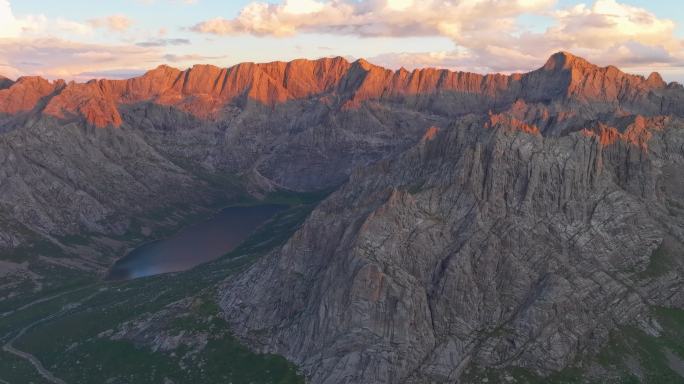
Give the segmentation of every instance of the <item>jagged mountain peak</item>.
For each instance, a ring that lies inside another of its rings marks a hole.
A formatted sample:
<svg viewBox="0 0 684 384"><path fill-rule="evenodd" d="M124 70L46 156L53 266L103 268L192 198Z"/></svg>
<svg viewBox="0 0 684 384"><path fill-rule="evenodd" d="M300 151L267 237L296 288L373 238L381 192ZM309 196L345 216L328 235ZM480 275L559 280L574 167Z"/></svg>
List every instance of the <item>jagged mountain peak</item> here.
<svg viewBox="0 0 684 384"><path fill-rule="evenodd" d="M564 72L572 73L575 80L582 80L589 76L607 76L611 80L620 78L624 78L631 82L642 83L653 88L662 88L668 86L659 73L653 72L646 79L645 76L629 74L612 65L602 67L574 54L564 51L559 51L549 57L544 66L539 70L553 73Z"/></svg>
<svg viewBox="0 0 684 384"><path fill-rule="evenodd" d="M584 58L577 56L565 51L561 51L552 55L541 69L548 71L569 71L578 74L575 78L582 79L597 73L603 76L608 76L611 80L621 78L625 78L633 82L642 83L654 88L662 88L668 85L658 72L653 72L646 78L643 76L630 74L623 71L614 65L608 65L604 67L594 64Z"/></svg>
<svg viewBox="0 0 684 384"><path fill-rule="evenodd" d="M651 92L656 92L669 86L658 73L653 73L648 79L640 75L629 74L612 65L602 67L594 64L585 59L564 51L560 51L552 55L542 67L523 76L528 84L534 99L539 100L561 99L566 100L572 100L584 103L596 102L613 104L634 103L647 98Z"/></svg>
<svg viewBox="0 0 684 384"><path fill-rule="evenodd" d="M368 61L362 58L358 58L360 59L355 60L353 64L367 71L371 70L371 69L376 66L372 64Z"/></svg>
<svg viewBox="0 0 684 384"><path fill-rule="evenodd" d="M142 77L157 76L164 74L176 74L181 72L181 70L177 68L170 66L166 64L162 64L144 73Z"/></svg>
<svg viewBox="0 0 684 384"><path fill-rule="evenodd" d="M542 68L545 70L550 71L565 70L575 68L599 68L585 59L566 51L559 51L550 56Z"/></svg>
<svg viewBox="0 0 684 384"><path fill-rule="evenodd" d="M648 77L646 82L654 86L659 86L666 83L662 77L658 72L652 72Z"/></svg>

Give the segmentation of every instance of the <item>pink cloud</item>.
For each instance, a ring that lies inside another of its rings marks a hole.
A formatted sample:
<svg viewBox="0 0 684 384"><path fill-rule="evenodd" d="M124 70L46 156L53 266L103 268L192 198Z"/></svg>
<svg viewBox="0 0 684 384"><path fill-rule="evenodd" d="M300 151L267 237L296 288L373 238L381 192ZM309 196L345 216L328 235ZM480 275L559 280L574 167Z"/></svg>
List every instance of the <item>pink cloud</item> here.
<svg viewBox="0 0 684 384"><path fill-rule="evenodd" d="M0 73L6 76L15 78L24 75L38 75L53 79L60 78L79 80L86 80L79 74L89 72L104 71L113 69L126 70L138 70L150 68L163 61L163 52L159 50L134 46L90 44L52 38L14 38L10 39L0 39Z"/></svg>

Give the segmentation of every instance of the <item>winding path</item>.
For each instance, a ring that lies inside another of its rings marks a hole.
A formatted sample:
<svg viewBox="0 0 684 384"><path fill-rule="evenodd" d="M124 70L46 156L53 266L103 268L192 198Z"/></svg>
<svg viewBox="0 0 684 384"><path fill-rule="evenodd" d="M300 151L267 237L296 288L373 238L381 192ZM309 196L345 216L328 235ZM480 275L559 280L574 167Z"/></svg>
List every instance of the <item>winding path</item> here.
<svg viewBox="0 0 684 384"><path fill-rule="evenodd" d="M62 314L65 310L63 310L34 322L26 326L3 346L3 350L26 360L30 362L36 369L40 375L50 382L56 384L66 384L66 382L58 378L43 366L39 359L38 359L32 354L16 349L12 344L26 333L31 328L42 322L50 320Z"/></svg>
<svg viewBox="0 0 684 384"><path fill-rule="evenodd" d="M31 354L20 350L14 347L13 343L23 336L30 329L41 323L49 321L58 317L73 309L77 308L83 303L100 293L100 290L84 298L77 302L70 303L62 307L62 309L54 313L31 323L23 328L1 348L5 351L28 361L33 365L39 374L52 384L66 384L65 381L57 377L45 367L38 358ZM43 299L39 299L16 310L18 311L27 308L33 305L53 299L78 290L77 289L66 292ZM0 383L5 384L10 384L5 381L0 378ZM7 312L0 315L0 317L7 316ZM78 289L84 289L87 287L82 287ZM10 314L16 312L12 311Z"/></svg>
<svg viewBox="0 0 684 384"><path fill-rule="evenodd" d="M84 286L66 291L50 296L38 299L13 310L1 313L0 314L0 319L11 315L17 312L21 311L38 304L58 298L62 296L67 295L74 292L91 287L93 285L87 285L89 286Z"/></svg>
<svg viewBox="0 0 684 384"><path fill-rule="evenodd" d="M27 360L35 367L39 374L47 380L52 383L59 384L66 384L66 382L60 379L53 375L50 371L46 369L38 359L34 356L16 349L10 345L4 345L3 350L7 352L15 355L19 357Z"/></svg>

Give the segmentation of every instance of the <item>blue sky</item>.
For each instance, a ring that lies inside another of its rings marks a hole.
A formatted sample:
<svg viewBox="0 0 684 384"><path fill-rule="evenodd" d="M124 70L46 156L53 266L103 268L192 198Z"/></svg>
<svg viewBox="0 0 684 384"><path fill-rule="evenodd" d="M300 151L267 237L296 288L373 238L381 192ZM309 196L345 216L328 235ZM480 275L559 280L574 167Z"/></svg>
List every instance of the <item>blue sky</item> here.
<svg viewBox="0 0 684 384"><path fill-rule="evenodd" d="M103 16L116 13L126 13L135 18L144 20L146 24L155 25L162 27L171 23L181 26L196 23L206 19L218 16L236 16L243 7L251 1L247 0L199 0L194 3L187 4L180 0L175 2L161 1L124 0L102 1L75 0L63 1L37 0L22 0L11 3L16 14L33 14L44 13L48 15L80 19L84 20L98 15ZM622 3L644 8L663 18L671 18L678 21L684 20L684 8L681 3L671 0L629 0ZM558 8L569 7L583 2L575 0L560 0L556 2ZM150 17L150 12L154 12L154 17ZM277 3L277 1L267 1L271 3Z"/></svg>
<svg viewBox="0 0 684 384"><path fill-rule="evenodd" d="M227 66L244 61L267 61L330 56L361 57L391 68L433 66L480 72L508 72L529 70L542 65L547 56L558 50L569 50L601 65L614 64L636 73L660 72L669 80L683 80L684 7L673 1L615 0L420 0L270 0L268 6L247 0L226 1L212 0L118 0L104 1L0 0L0 73L12 76L34 74L83 80L90 76L129 76L163 63L182 68L199 62Z"/></svg>

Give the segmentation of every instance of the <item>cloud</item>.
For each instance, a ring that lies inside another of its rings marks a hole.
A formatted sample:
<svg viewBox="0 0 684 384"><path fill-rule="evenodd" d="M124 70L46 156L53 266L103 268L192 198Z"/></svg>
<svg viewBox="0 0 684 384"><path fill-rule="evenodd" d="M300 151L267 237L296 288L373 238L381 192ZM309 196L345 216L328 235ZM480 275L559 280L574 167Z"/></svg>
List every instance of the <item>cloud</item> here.
<svg viewBox="0 0 684 384"><path fill-rule="evenodd" d="M434 67L453 69L476 66L478 64L471 61L467 55L453 51L441 51L439 52L423 52L401 53L386 53L368 58L373 63L387 68L400 69L398 68Z"/></svg>
<svg viewBox="0 0 684 384"><path fill-rule="evenodd" d="M221 35L232 35L244 33L259 35L288 36L300 32L347 34L367 37L374 36L424 36L439 35L455 37L482 24L493 24L502 21L509 25L514 17L522 13L538 11L547 8L553 4L555 0L463 0L459 1L439 0L333 0L329 1L307 0L286 0L278 4L255 2L247 4L234 19L215 18L195 25L192 29L197 32Z"/></svg>
<svg viewBox="0 0 684 384"><path fill-rule="evenodd" d="M166 62L181 63L186 63L184 64L202 62L223 59L227 57L227 55L219 55L213 56L194 54L185 54L181 55L171 54L166 54L162 57Z"/></svg>
<svg viewBox="0 0 684 384"><path fill-rule="evenodd" d="M137 46L144 47L158 47L173 46L188 45L191 43L190 40L181 38L161 38L159 39L145 41L136 43Z"/></svg>
<svg viewBox="0 0 684 384"><path fill-rule="evenodd" d="M88 24L95 28L105 28L111 31L116 32L122 32L128 30L133 23L131 19L124 15L120 14L112 15L106 17L90 19L88 20Z"/></svg>
<svg viewBox="0 0 684 384"><path fill-rule="evenodd" d="M172 3L189 5L193 5L199 3L199 0L167 0L168 3ZM157 0L136 0L140 3L148 5L154 4L158 2Z"/></svg>
<svg viewBox="0 0 684 384"><path fill-rule="evenodd" d="M528 70L539 66L552 53L561 50L568 50L602 64L614 64L628 67L649 65L658 67L684 62L684 49L681 41L675 34L675 22L660 18L645 9L621 3L615 0L597 0L591 5L583 4L555 10L553 0L296 0L283 0L278 3L251 2L246 5L234 19L217 18L204 21L191 27L194 32L218 35L234 35L245 34L283 37L303 33L320 33L366 37L389 36L395 37L436 36L449 37L455 44L451 52L389 53L375 57L376 62L394 67L441 66L465 70L510 72ZM545 31L533 31L522 26L518 17L531 14L546 17L551 23Z"/></svg>
<svg viewBox="0 0 684 384"><path fill-rule="evenodd" d="M598 0L590 7L583 4L553 13L556 23L541 36L549 47L565 47L578 53L594 57L598 60L606 62L614 58L620 64L666 63L674 61L675 56L684 57L682 41L675 34L675 23L667 19L661 19L644 9L620 3L614 0ZM532 40L540 41L539 36Z"/></svg>
<svg viewBox="0 0 684 384"><path fill-rule="evenodd" d="M79 78L90 79L95 78L118 79L128 79L140 76L144 74L147 71L142 69L137 70L133 69L109 69L111 70L91 71L83 72L76 75Z"/></svg>
<svg viewBox="0 0 684 384"><path fill-rule="evenodd" d="M49 19L44 15L27 15L21 18L17 17L13 14L11 6L8 0L0 0L0 38L14 38L31 35L59 34L67 34L86 35L92 32L92 28L86 24L62 18Z"/></svg>
<svg viewBox="0 0 684 384"><path fill-rule="evenodd" d="M115 15L89 20L85 23L61 18L49 18L44 15L14 15L9 0L0 0L0 74L12 78L28 75L38 75L52 79L61 78L69 80L83 81L95 77L124 78L139 74L162 63L171 62L187 65L199 61L212 61L221 59L225 56L205 56L188 53L173 55L165 51L164 47L190 45L190 40L182 38L165 38L167 31L163 28L148 34L148 40L142 41L136 44L128 38L132 35L124 34L117 36L123 43L117 44L86 42L97 37L94 29L103 29L107 31L123 32L131 27L132 21L124 15Z"/></svg>
<svg viewBox="0 0 684 384"><path fill-rule="evenodd" d="M21 31L21 25L16 19L13 14L10 4L8 0L0 0L0 38L5 37L18 37Z"/></svg>
<svg viewBox="0 0 684 384"><path fill-rule="evenodd" d="M684 71L684 48L673 21L659 17L645 9L612 0L590 0L586 3L557 9L555 0L260 0L247 3L236 17L206 20L191 27L197 33L222 36L247 35L281 37L310 33L359 37L397 37L445 37L453 42L453 50L438 44L435 52L387 52L369 57L370 61L392 68L432 66L479 72L502 72L525 71L540 66L549 55L559 50L568 50L599 64L614 64L628 69L672 71ZM13 76L31 74L79 79L86 75L114 70L124 73L150 67L163 62L190 64L201 61L222 62L225 57L197 55L189 51L189 39L169 37L174 34L164 28L141 32L126 15L112 15L83 22L40 15L14 15L9 0L0 0L0 73ZM318 44L299 43L301 54L348 54L348 49L325 41ZM110 32L127 32L115 36L126 43L117 45L77 43L101 37ZM531 29L522 23L531 15L545 18L546 30ZM160 5L189 3L183 0L155 0ZM298 46L296 40L290 47Z"/></svg>
<svg viewBox="0 0 684 384"><path fill-rule="evenodd" d="M126 70L140 70L153 67L163 61L163 52L155 49L124 45L112 45L88 44L53 38L5 38L0 40L0 71L3 75L14 78L25 75L38 75L50 78L63 78L77 80L87 80L83 74L105 71L115 68L121 71Z"/></svg>

